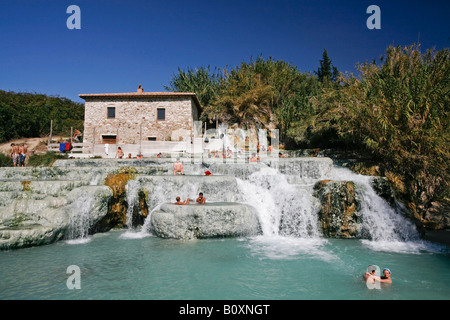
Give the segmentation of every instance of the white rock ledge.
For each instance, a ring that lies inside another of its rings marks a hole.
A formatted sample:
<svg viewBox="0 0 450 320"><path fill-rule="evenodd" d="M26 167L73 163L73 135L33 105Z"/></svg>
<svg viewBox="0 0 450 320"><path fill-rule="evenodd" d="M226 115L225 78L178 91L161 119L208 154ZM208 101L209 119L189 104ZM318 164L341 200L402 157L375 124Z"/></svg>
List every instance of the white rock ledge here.
<svg viewBox="0 0 450 320"><path fill-rule="evenodd" d="M196 204L185 205L163 204L159 210L152 213L151 218L152 227L157 236L164 238L184 239L186 240L204 238L227 237L233 237L257 235L261 232L257 215L255 210L250 206L244 204L231 202L215 202L202 205Z"/></svg>

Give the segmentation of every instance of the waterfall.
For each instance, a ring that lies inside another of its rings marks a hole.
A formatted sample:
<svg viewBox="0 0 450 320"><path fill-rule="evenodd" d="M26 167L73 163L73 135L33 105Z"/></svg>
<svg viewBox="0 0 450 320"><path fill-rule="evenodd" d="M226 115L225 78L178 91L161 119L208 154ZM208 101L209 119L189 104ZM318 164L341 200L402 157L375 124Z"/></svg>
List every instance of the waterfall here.
<svg viewBox="0 0 450 320"><path fill-rule="evenodd" d="M311 186L296 184L292 184L288 182L285 175L280 174L277 170L270 168L262 168L261 170L250 175L247 180L237 179L240 193L242 193L245 202L255 207L258 213L263 235L270 236L292 236L302 238L317 238L320 234L318 227L318 220L316 212L317 205L315 200L312 196L312 190Z"/></svg>
<svg viewBox="0 0 450 320"><path fill-rule="evenodd" d="M69 225L66 236L67 240L66 242L70 244L76 244L85 243L90 241L89 237L89 231L91 224L90 217L90 213L94 203L94 198L88 194L80 197L75 201L68 207L69 215Z"/></svg>
<svg viewBox="0 0 450 320"><path fill-rule="evenodd" d="M399 209L391 207L388 202L378 195L374 190L371 184L373 177L357 174L348 169L335 167L332 171L332 179L339 180L353 181L355 184L355 189L361 201L361 208L362 222L358 225L361 240L364 244L374 250L380 251L403 252L419 252L420 250L431 251L441 251L441 246L422 240L413 222L405 217Z"/></svg>
<svg viewBox="0 0 450 320"><path fill-rule="evenodd" d="M293 237L306 241L311 241L312 245L322 244L318 239L325 240L321 235L318 221L319 201L313 197L313 188L311 184L311 179L291 179L290 175L285 175L272 168L260 168L262 169L250 175L245 179L237 179L239 190L243 197L244 202L256 208L264 237L277 237L279 243L275 245L278 250L286 250L280 246L280 241L286 243L286 239L280 240L280 236L288 239L289 246L297 246L298 242L291 243ZM356 191L361 202L360 210L362 221L358 226L358 236L362 243L374 250L397 252L417 252L421 250L434 251L440 251L441 247L422 240L413 222L406 218L398 208L394 208L375 192L371 184L372 177L357 174L348 169L335 167L328 173L328 178L337 181L354 181ZM319 250L317 252L324 253Z"/></svg>
<svg viewBox="0 0 450 320"><path fill-rule="evenodd" d="M347 169L341 168L335 168L333 171L333 179L338 180L353 181L356 187L356 191L361 199L361 207L362 221L360 228L361 237L375 241L410 241L419 239L419 235L413 223L401 215L396 209L391 207L388 202L377 194L371 185L371 181L373 177L357 174Z"/></svg>
<svg viewBox="0 0 450 320"><path fill-rule="evenodd" d="M138 181L134 180L130 180L127 182L126 189L126 198L128 206L127 208L126 219L126 224L129 229L133 229L133 215L135 208L139 209L139 198L138 194L139 190L139 185Z"/></svg>
<svg viewBox="0 0 450 320"><path fill-rule="evenodd" d="M325 253L318 248L328 241L322 235L319 220L320 201L313 196L315 182L322 180L351 181L355 184L355 191L360 202L359 211L361 219L357 227L357 237L366 245L376 250L408 252L429 249L429 244L421 240L414 224L389 204L375 192L371 184L372 177L357 174L348 169L332 166L330 159L293 159L282 161L280 166L268 166L264 164L211 164L212 171L224 174L204 178L200 175L184 176L142 176L134 180L130 180L127 185L127 200L128 204L127 223L130 232L125 233L124 238L138 238L151 235L151 213L158 209L162 203L174 202L177 195L183 200L195 198L199 192L203 192L208 202L240 202L255 207L263 235L258 239L269 239L271 249L276 242L276 249L289 251L296 246L308 253L313 246L316 254ZM150 211L141 228L135 231L131 229L133 212L138 204L138 190L145 190L148 196L147 203Z"/></svg>

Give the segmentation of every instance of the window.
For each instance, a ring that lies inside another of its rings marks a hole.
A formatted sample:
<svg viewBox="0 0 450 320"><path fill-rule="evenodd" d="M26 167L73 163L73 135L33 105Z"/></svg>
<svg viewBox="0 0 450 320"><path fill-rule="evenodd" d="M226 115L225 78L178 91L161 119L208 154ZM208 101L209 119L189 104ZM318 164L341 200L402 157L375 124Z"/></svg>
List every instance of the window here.
<svg viewBox="0 0 450 320"><path fill-rule="evenodd" d="M157 138L155 137L148 137L148 141L156 141Z"/></svg>
<svg viewBox="0 0 450 320"><path fill-rule="evenodd" d="M102 143L105 144L116 144L116 136L114 135L102 135Z"/></svg>
<svg viewBox="0 0 450 320"><path fill-rule="evenodd" d="M158 108L157 111L157 120L165 120L165 109L163 108Z"/></svg>
<svg viewBox="0 0 450 320"><path fill-rule="evenodd" d="M107 107L107 118L110 119L115 118L115 107Z"/></svg>

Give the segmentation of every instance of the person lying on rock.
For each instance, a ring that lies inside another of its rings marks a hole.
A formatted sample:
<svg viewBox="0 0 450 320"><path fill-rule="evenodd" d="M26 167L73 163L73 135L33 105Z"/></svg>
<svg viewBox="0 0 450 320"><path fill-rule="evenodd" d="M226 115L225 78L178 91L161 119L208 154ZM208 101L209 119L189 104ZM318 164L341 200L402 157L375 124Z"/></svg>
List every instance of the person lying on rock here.
<svg viewBox="0 0 450 320"><path fill-rule="evenodd" d="M178 195L176 198L176 202L173 204L180 205L188 205L191 200L189 197L187 200L186 200L182 202L181 203L180 198Z"/></svg>

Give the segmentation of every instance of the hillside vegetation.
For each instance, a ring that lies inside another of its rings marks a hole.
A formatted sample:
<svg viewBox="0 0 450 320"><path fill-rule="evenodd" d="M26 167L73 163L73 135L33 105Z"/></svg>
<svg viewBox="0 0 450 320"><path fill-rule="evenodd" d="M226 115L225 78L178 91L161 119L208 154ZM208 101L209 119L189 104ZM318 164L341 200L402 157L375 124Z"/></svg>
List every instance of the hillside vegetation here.
<svg viewBox="0 0 450 320"><path fill-rule="evenodd" d="M81 103L77 103L65 98L49 96L43 94L23 93L8 92L0 90L0 143L19 138L39 137L48 135L50 131L50 121L53 120L53 134L58 135L70 135L70 128L74 127L82 132L84 120L84 105Z"/></svg>

